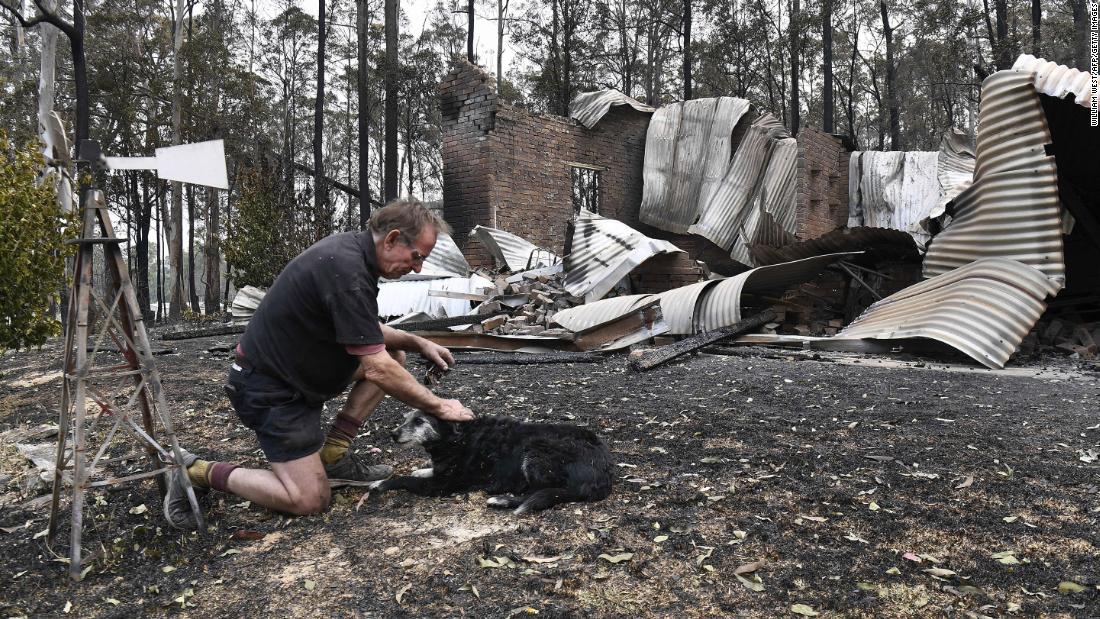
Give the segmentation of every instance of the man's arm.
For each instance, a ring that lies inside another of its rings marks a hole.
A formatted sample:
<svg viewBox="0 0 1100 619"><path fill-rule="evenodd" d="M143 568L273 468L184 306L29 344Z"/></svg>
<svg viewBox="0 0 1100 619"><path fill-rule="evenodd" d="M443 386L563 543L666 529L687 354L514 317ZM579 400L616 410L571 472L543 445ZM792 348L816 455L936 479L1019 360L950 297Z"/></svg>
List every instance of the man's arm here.
<svg viewBox="0 0 1100 619"><path fill-rule="evenodd" d="M447 421L465 421L473 418L474 414L457 400L440 398L423 386L399 363L384 350L374 354L360 356L360 368L355 379L368 381L376 385L386 393L409 405Z"/></svg>
<svg viewBox="0 0 1100 619"><path fill-rule="evenodd" d="M380 324L386 348L417 352L445 371L455 364L453 356L448 349L419 336Z"/></svg>

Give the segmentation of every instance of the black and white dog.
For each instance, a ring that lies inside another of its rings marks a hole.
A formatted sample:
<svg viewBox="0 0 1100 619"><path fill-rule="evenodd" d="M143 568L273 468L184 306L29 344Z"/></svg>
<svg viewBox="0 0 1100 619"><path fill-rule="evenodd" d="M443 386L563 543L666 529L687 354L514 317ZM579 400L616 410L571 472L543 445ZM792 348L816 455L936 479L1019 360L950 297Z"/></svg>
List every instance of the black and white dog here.
<svg viewBox="0 0 1100 619"><path fill-rule="evenodd" d="M502 417L481 417L464 423L446 422L415 409L407 415L403 424L390 434L398 444L422 446L431 457L431 467L415 471L409 476L394 477L371 484L369 488L383 491L401 488L423 496L440 496L464 490L484 490L490 494L486 504L495 508L514 509L515 515L545 509L559 503L574 501L597 501L608 497L612 487L611 458L608 449L592 431L571 425L524 423Z"/></svg>

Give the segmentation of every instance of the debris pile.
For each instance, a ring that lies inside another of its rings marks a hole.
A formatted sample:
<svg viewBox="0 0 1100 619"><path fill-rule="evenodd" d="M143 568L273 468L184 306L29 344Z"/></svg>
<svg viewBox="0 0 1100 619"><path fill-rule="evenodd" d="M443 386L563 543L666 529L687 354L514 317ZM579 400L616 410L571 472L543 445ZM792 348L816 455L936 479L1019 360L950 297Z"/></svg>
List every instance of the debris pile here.
<svg viewBox="0 0 1100 619"><path fill-rule="evenodd" d="M492 333L506 335L568 336L572 331L553 327L552 318L559 311L584 304L584 299L569 293L564 287L564 277L560 270L546 274L547 268L520 273L510 277L498 276L494 279L496 290L475 309L475 313L490 316L471 327L475 333Z"/></svg>
<svg viewBox="0 0 1100 619"><path fill-rule="evenodd" d="M1059 353L1086 360L1096 360L1100 354L1100 322L1081 322L1068 317L1055 317L1040 321L1025 338L1021 344L1021 353L1026 354L1034 354Z"/></svg>

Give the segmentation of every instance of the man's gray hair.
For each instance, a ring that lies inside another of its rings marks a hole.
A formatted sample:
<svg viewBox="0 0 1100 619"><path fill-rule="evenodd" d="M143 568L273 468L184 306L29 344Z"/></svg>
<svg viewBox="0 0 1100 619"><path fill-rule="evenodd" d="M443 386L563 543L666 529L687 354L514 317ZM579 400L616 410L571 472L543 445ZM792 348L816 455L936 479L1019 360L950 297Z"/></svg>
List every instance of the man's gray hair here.
<svg viewBox="0 0 1100 619"><path fill-rule="evenodd" d="M369 226L371 232L380 235L388 234L392 230L398 230L411 242L418 238L427 226L433 227L437 234L452 234L452 229L445 221L415 198L408 197L396 199L374 212L370 217Z"/></svg>

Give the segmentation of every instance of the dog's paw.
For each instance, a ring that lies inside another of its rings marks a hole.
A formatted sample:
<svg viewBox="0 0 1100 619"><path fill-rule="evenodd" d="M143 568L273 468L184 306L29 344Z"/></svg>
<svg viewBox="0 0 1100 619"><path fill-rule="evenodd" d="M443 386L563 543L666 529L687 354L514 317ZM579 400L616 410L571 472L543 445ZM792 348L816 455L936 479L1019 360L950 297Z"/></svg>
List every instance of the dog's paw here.
<svg viewBox="0 0 1100 619"><path fill-rule="evenodd" d="M378 480L370 483L366 486L369 491L384 490L383 485L387 480Z"/></svg>
<svg viewBox="0 0 1100 619"><path fill-rule="evenodd" d="M515 498L507 495L501 495L499 496L490 496L486 501L486 505L493 508L502 509L508 509L515 506Z"/></svg>
<svg viewBox="0 0 1100 619"><path fill-rule="evenodd" d="M418 469L411 472L409 476L416 478L429 478L433 477L434 473L434 469L431 467L427 467L429 468Z"/></svg>

